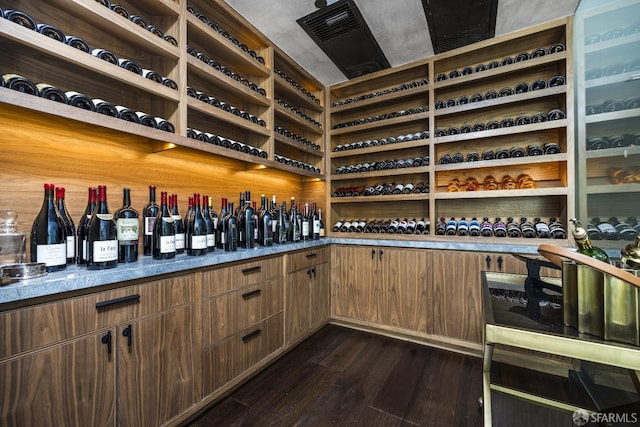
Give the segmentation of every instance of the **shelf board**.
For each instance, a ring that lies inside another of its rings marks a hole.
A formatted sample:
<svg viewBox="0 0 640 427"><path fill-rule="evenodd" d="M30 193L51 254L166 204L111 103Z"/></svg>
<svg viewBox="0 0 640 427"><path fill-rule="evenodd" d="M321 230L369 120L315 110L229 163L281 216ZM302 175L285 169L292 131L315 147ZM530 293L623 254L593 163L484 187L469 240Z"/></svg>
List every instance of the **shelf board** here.
<svg viewBox="0 0 640 427"><path fill-rule="evenodd" d="M483 191L461 192L438 192L434 193L434 198L443 200L444 199L483 199L490 197L493 199L502 197L503 198L535 197L546 196L566 196L569 190L565 187L553 187L551 188L543 188L516 190L505 190Z"/></svg>
<svg viewBox="0 0 640 427"><path fill-rule="evenodd" d="M529 100L558 95L562 94L566 94L566 85L563 85L535 91L531 91L520 94L511 95L488 100L484 100L477 102L434 110L434 117L443 116L476 110L484 108L520 102Z"/></svg>
<svg viewBox="0 0 640 427"><path fill-rule="evenodd" d="M434 89L438 90L439 89L460 84L507 74L510 74L521 70L533 68L533 67L554 62L562 61L567 59L567 51L565 51L543 56L538 58L531 59L524 61L503 66L489 70L462 76L452 79L445 80L434 83Z"/></svg>
<svg viewBox="0 0 640 427"><path fill-rule="evenodd" d="M317 157L324 157L324 152L317 150L290 138L288 138L278 133L275 133L275 141L294 147L299 150L307 153Z"/></svg>
<svg viewBox="0 0 640 427"><path fill-rule="evenodd" d="M351 110L363 107L371 106L373 105L407 97L412 95L421 94L425 94L425 100L429 92L429 85L423 85L417 87L383 95L345 104L331 108L331 113L334 114Z"/></svg>
<svg viewBox="0 0 640 427"><path fill-rule="evenodd" d="M204 77L215 81L219 84L223 85L226 89L230 89L234 92L243 96L249 97L251 101L263 106L268 107L271 105L271 101L267 98L252 90L223 73L218 71L191 55L187 55L187 61L188 71L195 72Z"/></svg>
<svg viewBox="0 0 640 427"><path fill-rule="evenodd" d="M239 72L243 74L252 74L266 77L270 75L270 70L265 66L241 50L231 42L190 13L187 13L188 35L189 39L196 38L203 41L201 44L205 45L208 50L206 53L215 59L227 65L235 72Z"/></svg>
<svg viewBox="0 0 640 427"><path fill-rule="evenodd" d="M425 120L427 121L427 126L428 128L429 112L428 111L406 116L396 117L391 119L375 121L374 122L342 128L333 129L329 132L332 136L351 133L376 128L389 126Z"/></svg>
<svg viewBox="0 0 640 427"><path fill-rule="evenodd" d="M358 149L331 152L331 158L338 158L356 156L366 154L407 149L419 147L429 147L430 139L422 139L420 140L412 141L388 144Z"/></svg>
<svg viewBox="0 0 640 427"><path fill-rule="evenodd" d="M334 174L330 176L332 181L341 181L373 177L396 176L417 174L428 173L430 169L430 166L423 166L421 167L405 168L375 171L358 173L344 174Z"/></svg>
<svg viewBox="0 0 640 427"><path fill-rule="evenodd" d="M584 120L585 124L599 123L604 122L616 120L621 120L640 117L640 108L636 108L632 109L628 109L614 112L597 114L593 115L586 115Z"/></svg>
<svg viewBox="0 0 640 427"><path fill-rule="evenodd" d="M586 188L586 194L616 194L634 192L640 192L640 184L635 183L633 184L616 184L594 185L588 185Z"/></svg>
<svg viewBox="0 0 640 427"><path fill-rule="evenodd" d="M284 93L288 100L294 100L297 104L298 102L302 105L296 105L299 107L309 109L318 112L323 112L323 106L317 103L311 99L291 85L284 79L278 75L274 73L275 91Z"/></svg>
<svg viewBox="0 0 640 427"><path fill-rule="evenodd" d="M507 128L502 128L477 132L440 137L436 137L434 143L438 144L486 138L530 132L567 127L569 123L567 119L558 120L519 126L515 126Z"/></svg>
<svg viewBox="0 0 640 427"><path fill-rule="evenodd" d="M372 203L383 202L406 201L422 201L431 199L429 193L419 193L417 194L403 194L391 195L369 196L343 197L331 197L331 204L357 203Z"/></svg>
<svg viewBox="0 0 640 427"><path fill-rule="evenodd" d="M6 20L0 18L0 37L29 47L45 53L57 59L80 67L104 77L115 80L119 83L138 88L171 101L178 102L180 98L179 92L127 70L114 64L109 63L92 55L55 40ZM66 90L74 90L77 88L62 88Z"/></svg>
<svg viewBox="0 0 640 427"><path fill-rule="evenodd" d="M456 170L467 170L484 168L510 166L516 165L540 163L561 162L565 162L569 159L567 153L561 153L553 155L527 156L517 158L513 158L493 160L483 160L475 162L465 162L453 164L435 165L434 168L436 172Z"/></svg>
<svg viewBox="0 0 640 427"><path fill-rule="evenodd" d="M325 175L305 170L305 169L287 165L273 160L270 160L263 162L265 165L273 167L282 170L290 172L294 174L312 178L314 178L319 181L325 180Z"/></svg>
<svg viewBox="0 0 640 427"><path fill-rule="evenodd" d="M275 112L281 117L285 117L289 121L295 123L301 127L305 130L318 135L322 135L322 129L314 125L308 121L298 116L286 109L282 106L278 104L274 104Z"/></svg>
<svg viewBox="0 0 640 427"><path fill-rule="evenodd" d="M584 51L585 55L607 50L627 44L636 43L640 42L640 33L637 33L609 40L604 41L589 45L584 46Z"/></svg>
<svg viewBox="0 0 640 427"><path fill-rule="evenodd" d="M548 244L552 241L554 245L567 246L571 245L568 239L512 238L508 237L500 238L496 237L446 236L438 236L431 234L424 235L412 234L376 233L359 233L337 232L330 231L327 236L337 238L354 238L363 239L415 241L438 241L447 242L453 244L485 244L489 245L502 244L532 246L538 246L542 244Z"/></svg>
<svg viewBox="0 0 640 427"><path fill-rule="evenodd" d="M630 155L635 155L640 154L640 146L630 146L626 147L622 147L612 148L597 150L586 150L586 159L607 158L617 157L621 157L625 158Z"/></svg>
<svg viewBox="0 0 640 427"><path fill-rule="evenodd" d="M251 122L243 119L221 109L192 97L187 97L187 107L216 118L239 127L264 136L270 136L272 132L268 129Z"/></svg>
<svg viewBox="0 0 640 427"><path fill-rule="evenodd" d="M608 86L613 84L629 82L640 79L640 71L633 71L631 72L623 73L615 75L602 77L596 79L584 80L584 89L592 89L604 86Z"/></svg>

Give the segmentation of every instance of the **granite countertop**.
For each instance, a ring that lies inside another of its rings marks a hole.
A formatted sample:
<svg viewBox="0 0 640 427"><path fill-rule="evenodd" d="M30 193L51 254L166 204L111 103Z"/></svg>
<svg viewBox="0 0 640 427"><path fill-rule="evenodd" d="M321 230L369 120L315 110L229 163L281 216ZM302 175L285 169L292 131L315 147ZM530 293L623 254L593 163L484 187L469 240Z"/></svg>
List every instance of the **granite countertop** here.
<svg viewBox="0 0 640 427"><path fill-rule="evenodd" d="M140 279L148 279L174 273L209 267L236 261L245 261L254 258L281 254L298 250L333 244L359 245L449 250L517 253L536 255L538 244L510 242L498 243L494 241L485 243L471 242L391 240L386 240L347 238L326 238L321 240L249 249L240 249L234 252L226 252L218 250L204 256L194 257L182 254L171 260L154 260L150 257L140 256L136 263L120 264L115 268L106 270L91 270L75 265L70 265L64 271L50 273L42 277L21 281L0 287L0 305L9 303L24 302L30 299L45 297L95 288Z"/></svg>

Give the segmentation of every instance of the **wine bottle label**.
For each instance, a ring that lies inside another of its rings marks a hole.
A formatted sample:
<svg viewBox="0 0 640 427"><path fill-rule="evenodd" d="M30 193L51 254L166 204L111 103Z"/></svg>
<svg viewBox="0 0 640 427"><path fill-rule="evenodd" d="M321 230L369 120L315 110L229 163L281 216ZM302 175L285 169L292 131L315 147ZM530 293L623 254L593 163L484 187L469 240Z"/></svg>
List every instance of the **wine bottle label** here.
<svg viewBox="0 0 640 427"><path fill-rule="evenodd" d="M117 240L109 240L105 241L93 241L93 263L102 262L114 261L118 259L118 244Z"/></svg>
<svg viewBox="0 0 640 427"><path fill-rule="evenodd" d="M544 232L548 233L550 230L548 225L544 223L540 222L535 224L535 227L538 232Z"/></svg>
<svg viewBox="0 0 640 427"><path fill-rule="evenodd" d="M113 215L110 213L96 213L96 215L99 219L104 220L113 220Z"/></svg>
<svg viewBox="0 0 640 427"><path fill-rule="evenodd" d="M60 243L62 244L41 245L37 245L37 254L36 258L38 263L45 263L46 266L55 266L66 265L67 253L67 243Z"/></svg>
<svg viewBox="0 0 640 427"><path fill-rule="evenodd" d="M176 250L185 249L185 234L183 233L177 233L175 236L175 246Z"/></svg>
<svg viewBox="0 0 640 427"><path fill-rule="evenodd" d="M75 256L76 247L76 243L75 236L67 236L66 245L67 258L70 258Z"/></svg>
<svg viewBox="0 0 640 427"><path fill-rule="evenodd" d="M206 249L207 247L207 236L205 235L200 235L198 236L191 236L191 249Z"/></svg>
<svg viewBox="0 0 640 427"><path fill-rule="evenodd" d="M155 221L155 217L145 217L144 220L145 227L144 231L146 236L152 236L153 234L153 230Z"/></svg>
<svg viewBox="0 0 640 427"><path fill-rule="evenodd" d="M117 222L117 239L120 241L125 240L129 241L134 240L138 240L139 236L139 223L138 218L118 218L116 222Z"/></svg>
<svg viewBox="0 0 640 427"><path fill-rule="evenodd" d="M602 233L609 234L614 234L617 232L614 226L608 223L601 223L597 225L598 230Z"/></svg>
<svg viewBox="0 0 640 427"><path fill-rule="evenodd" d="M272 232L275 234L277 230L277 223L276 221L272 221L271 226Z"/></svg>
<svg viewBox="0 0 640 427"><path fill-rule="evenodd" d="M314 220L313 223L313 232L314 234L318 234L320 231L320 221L318 220Z"/></svg>
<svg viewBox="0 0 640 427"><path fill-rule="evenodd" d="M172 253L176 251L175 236L176 235L170 235L168 236L160 236L160 253Z"/></svg>
<svg viewBox="0 0 640 427"><path fill-rule="evenodd" d="M309 222L303 222L302 227L302 235L304 236L308 236L309 234Z"/></svg>
<svg viewBox="0 0 640 427"><path fill-rule="evenodd" d="M325 230L324 228L320 228L319 231L319 236L321 237L325 237Z"/></svg>
<svg viewBox="0 0 640 427"><path fill-rule="evenodd" d="M215 234L208 234L206 235L207 247L211 247L215 246Z"/></svg>

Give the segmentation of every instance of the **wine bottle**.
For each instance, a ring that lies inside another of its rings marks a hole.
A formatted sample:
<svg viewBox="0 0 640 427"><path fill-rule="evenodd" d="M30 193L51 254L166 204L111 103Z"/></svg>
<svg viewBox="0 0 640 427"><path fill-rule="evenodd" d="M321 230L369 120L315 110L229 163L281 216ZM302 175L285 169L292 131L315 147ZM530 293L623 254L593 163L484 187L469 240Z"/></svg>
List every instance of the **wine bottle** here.
<svg viewBox="0 0 640 427"><path fill-rule="evenodd" d="M601 221L597 216L592 219L592 224L594 224L605 240L619 240L619 235L617 231L613 225L609 223Z"/></svg>
<svg viewBox="0 0 640 427"><path fill-rule="evenodd" d="M218 214L214 211L213 206L213 198L209 196L208 200L208 204L209 216L210 216L213 228L214 240L213 251L217 246L219 237L218 234L219 221Z"/></svg>
<svg viewBox="0 0 640 427"><path fill-rule="evenodd" d="M204 217L202 213L200 200L201 200L199 192L193 195L193 219L189 221L186 232L186 237L189 242L187 252L188 255L195 256L199 256L206 255L207 251L207 228Z"/></svg>
<svg viewBox="0 0 640 427"><path fill-rule="evenodd" d="M118 64L120 67L125 69L136 74L141 75L143 74L142 67L135 61L125 58L118 58Z"/></svg>
<svg viewBox="0 0 640 427"><path fill-rule="evenodd" d="M311 231L312 233L309 215L309 205L307 201L304 206L304 211L301 216L301 240L306 241L310 240L311 236Z"/></svg>
<svg viewBox="0 0 640 427"><path fill-rule="evenodd" d="M156 202L156 185L149 185L149 201L143 208L142 213L144 230L143 243L143 253L146 257L152 255L154 223L160 208Z"/></svg>
<svg viewBox="0 0 640 427"><path fill-rule="evenodd" d="M142 72L143 77L144 77L157 83L163 84L162 83L163 79L161 75L157 72L153 70L144 68L143 67Z"/></svg>
<svg viewBox="0 0 640 427"><path fill-rule="evenodd" d="M579 220L574 218L570 220L573 223L574 227L571 231L578 248L578 252L606 263L610 263L610 259L604 250L593 246L586 231L582 226Z"/></svg>
<svg viewBox="0 0 640 427"><path fill-rule="evenodd" d="M534 225L536 232L538 238L549 238L550 236L550 232L549 225L545 223L540 219L542 218L535 218L534 221Z"/></svg>
<svg viewBox="0 0 640 427"><path fill-rule="evenodd" d="M77 233L76 232L77 240L77 248L76 252L77 256L77 263L82 265L86 264L87 254L87 245L88 225L96 205L96 198L97 188L91 187L88 190L88 202L84 213L78 222Z"/></svg>
<svg viewBox="0 0 640 427"><path fill-rule="evenodd" d="M31 30L36 30L37 26L35 20L31 16L26 13L19 10L7 9L4 12L4 18L12 22Z"/></svg>
<svg viewBox="0 0 640 427"><path fill-rule="evenodd" d="M221 202L221 211L220 209L218 228L216 237L217 247L220 249L224 249L225 240L225 236L224 219L227 213L227 199L222 197Z"/></svg>
<svg viewBox="0 0 640 427"><path fill-rule="evenodd" d="M258 211L256 201L252 201L253 214L252 217L253 228L254 242L254 246L259 242L258 237L259 231L258 233L259 226L258 215Z"/></svg>
<svg viewBox="0 0 640 427"><path fill-rule="evenodd" d="M112 52L106 49L99 48L95 48L89 53L92 55L107 62L111 63L115 65L118 65L118 57Z"/></svg>
<svg viewBox="0 0 640 427"><path fill-rule="evenodd" d="M207 241L207 251L210 252L215 250L215 232L209 206L210 206L210 199L208 195L202 195L202 202L203 206L202 211L202 215L205 222L206 235Z"/></svg>
<svg viewBox="0 0 640 427"><path fill-rule="evenodd" d="M225 233L225 242L224 251L236 251L238 246L238 237L237 220L234 214L233 202L229 202L228 205L227 214L224 219L225 227L224 225Z"/></svg>
<svg viewBox="0 0 640 427"><path fill-rule="evenodd" d="M156 127L155 120L153 117L143 112L139 111L135 111L135 115L136 115L138 119L138 123L144 126L154 128Z"/></svg>
<svg viewBox="0 0 640 427"><path fill-rule="evenodd" d="M170 259L175 258L176 253L175 238L175 229L174 220L168 208L168 201L167 192L161 192L161 201L160 208L154 222L153 239L153 259Z"/></svg>
<svg viewBox="0 0 640 427"><path fill-rule="evenodd" d="M32 225L30 237L30 248L31 262L45 263L47 272L59 271L66 268L67 260L67 247L65 229L65 225L59 214L55 201L54 192L55 184L44 184L44 198L42 206Z"/></svg>
<svg viewBox="0 0 640 427"><path fill-rule="evenodd" d="M64 224L66 239L67 264L74 264L76 261L76 235L75 226L66 206L65 197L65 187L56 187L55 189L57 210Z"/></svg>
<svg viewBox="0 0 640 427"><path fill-rule="evenodd" d="M290 221L291 225L290 240L295 243L301 241L301 224L299 216L297 209L297 205L295 203L295 198L293 197L291 198Z"/></svg>
<svg viewBox="0 0 640 427"><path fill-rule="evenodd" d="M118 262L118 251L117 226L112 214L110 212L107 203L107 197L106 186L98 186L98 193L96 207L89 222L87 241L87 268L92 270L107 269L116 267Z"/></svg>
<svg viewBox="0 0 640 427"><path fill-rule="evenodd" d="M40 97L65 104L70 103L65 93L60 89L47 83L38 83L36 85Z"/></svg>
<svg viewBox="0 0 640 427"><path fill-rule="evenodd" d="M188 254L190 247L190 239L187 234L189 229L192 225L194 218L194 211L193 209L194 205L194 201L193 196L188 196L188 208L184 218L185 240L185 250Z"/></svg>
<svg viewBox="0 0 640 427"><path fill-rule="evenodd" d="M314 202L312 206L311 214L312 232L312 239L315 240L319 240L320 236L320 218L316 203Z"/></svg>
<svg viewBox="0 0 640 427"><path fill-rule="evenodd" d="M175 133L175 128L173 124L166 120L160 117L155 116L154 119L156 125L155 127L160 130L163 131L171 133Z"/></svg>
<svg viewBox="0 0 640 427"><path fill-rule="evenodd" d="M481 226L479 221L478 221L476 217L473 217L471 221L469 223L469 228L468 232L469 236L476 237L480 236L480 230Z"/></svg>
<svg viewBox="0 0 640 427"><path fill-rule="evenodd" d="M272 222L272 231L273 239L275 243L279 243L277 240L277 236L278 226L279 214L278 216L279 211L277 206L276 195L272 195L272 199L270 209L271 216Z"/></svg>
<svg viewBox="0 0 640 427"><path fill-rule="evenodd" d="M73 91L66 91L65 94L68 100L68 104L75 107L90 111L95 111L95 107L91 99L87 96L81 93Z"/></svg>
<svg viewBox="0 0 640 427"><path fill-rule="evenodd" d="M74 36L65 36L64 43L72 47L82 51L86 53L90 53L92 49L88 42L80 37Z"/></svg>
<svg viewBox="0 0 640 427"><path fill-rule="evenodd" d="M114 107L116 111L116 117L122 120L138 124L140 124L140 119L136 113L132 110L124 106L120 105L115 105Z"/></svg>
<svg viewBox="0 0 640 427"><path fill-rule="evenodd" d="M65 38L65 34L58 28L52 25L44 23L39 23L36 27L36 31L48 37L60 42L64 42Z"/></svg>
<svg viewBox="0 0 640 427"><path fill-rule="evenodd" d="M245 206L241 211L243 227L242 233L243 231L244 236L240 238L241 243L240 247L250 249L255 246L254 229L255 228L254 221L254 210L251 204L250 196L250 192L246 190L245 195ZM240 222L240 218L238 218L238 222ZM239 228L239 234L240 232L240 226Z"/></svg>
<svg viewBox="0 0 640 427"><path fill-rule="evenodd" d="M448 221L446 222L445 231L445 235L452 236L456 235L457 229L457 223L453 217Z"/></svg>
<svg viewBox="0 0 640 427"><path fill-rule="evenodd" d="M2 79L4 82L4 86L7 88L30 95L38 95L39 93L37 86L30 80L20 75L7 73L8 74L2 74Z"/></svg>
<svg viewBox="0 0 640 427"><path fill-rule="evenodd" d="M114 215L116 219L118 247L118 262L125 263L133 262L137 261L138 255L139 231L139 216L138 211L131 206L130 188L123 188L123 198L122 207L117 210Z"/></svg>
<svg viewBox="0 0 640 427"><path fill-rule="evenodd" d="M272 246L274 238L273 237L273 226L272 216L270 211L267 206L267 198L263 193L261 196L261 206L258 212L258 243L262 246Z"/></svg>
<svg viewBox="0 0 640 427"><path fill-rule="evenodd" d="M324 222L322 218L322 210L320 207L318 210L319 234L319 238L324 238L325 236L326 231L325 230L325 226Z"/></svg>
<svg viewBox="0 0 640 427"><path fill-rule="evenodd" d="M283 244L287 242L288 235L287 234L287 227L285 221L287 217L286 206L285 202L282 202L278 209L278 217L277 232L275 236L276 243Z"/></svg>
<svg viewBox="0 0 640 427"><path fill-rule="evenodd" d="M458 226L457 232L458 236L467 236L469 233L469 223L467 222L465 217L462 217L458 223L457 228Z"/></svg>
<svg viewBox="0 0 640 427"><path fill-rule="evenodd" d="M112 117L117 117L118 113L114 105L102 99L98 98L93 98L92 102L94 106L94 111L101 114Z"/></svg>
<svg viewBox="0 0 640 427"><path fill-rule="evenodd" d="M236 219L236 223L238 234L238 246L242 248L244 245L244 240L245 236L244 229L245 228L244 215L242 213L245 207L245 197L246 193L242 191L239 195L239 201L238 205L233 213L233 214Z"/></svg>
<svg viewBox="0 0 640 427"><path fill-rule="evenodd" d="M183 219L179 212L179 210L177 194L172 194L170 198L170 209L171 215L174 219L175 237L176 254L181 254L185 252L185 224Z"/></svg>

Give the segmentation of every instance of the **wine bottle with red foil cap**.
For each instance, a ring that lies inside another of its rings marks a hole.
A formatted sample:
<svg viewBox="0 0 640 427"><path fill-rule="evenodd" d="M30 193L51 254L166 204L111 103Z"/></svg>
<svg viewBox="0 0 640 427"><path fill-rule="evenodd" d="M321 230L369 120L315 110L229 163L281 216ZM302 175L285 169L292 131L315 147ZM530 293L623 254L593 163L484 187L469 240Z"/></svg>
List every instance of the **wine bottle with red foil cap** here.
<svg viewBox="0 0 640 427"><path fill-rule="evenodd" d="M59 214L55 201L54 192L55 187L54 184L44 184L44 198L42 206L32 225L30 236L30 250L31 262L44 263L48 272L52 272L65 269L67 264L66 240L65 225Z"/></svg>

